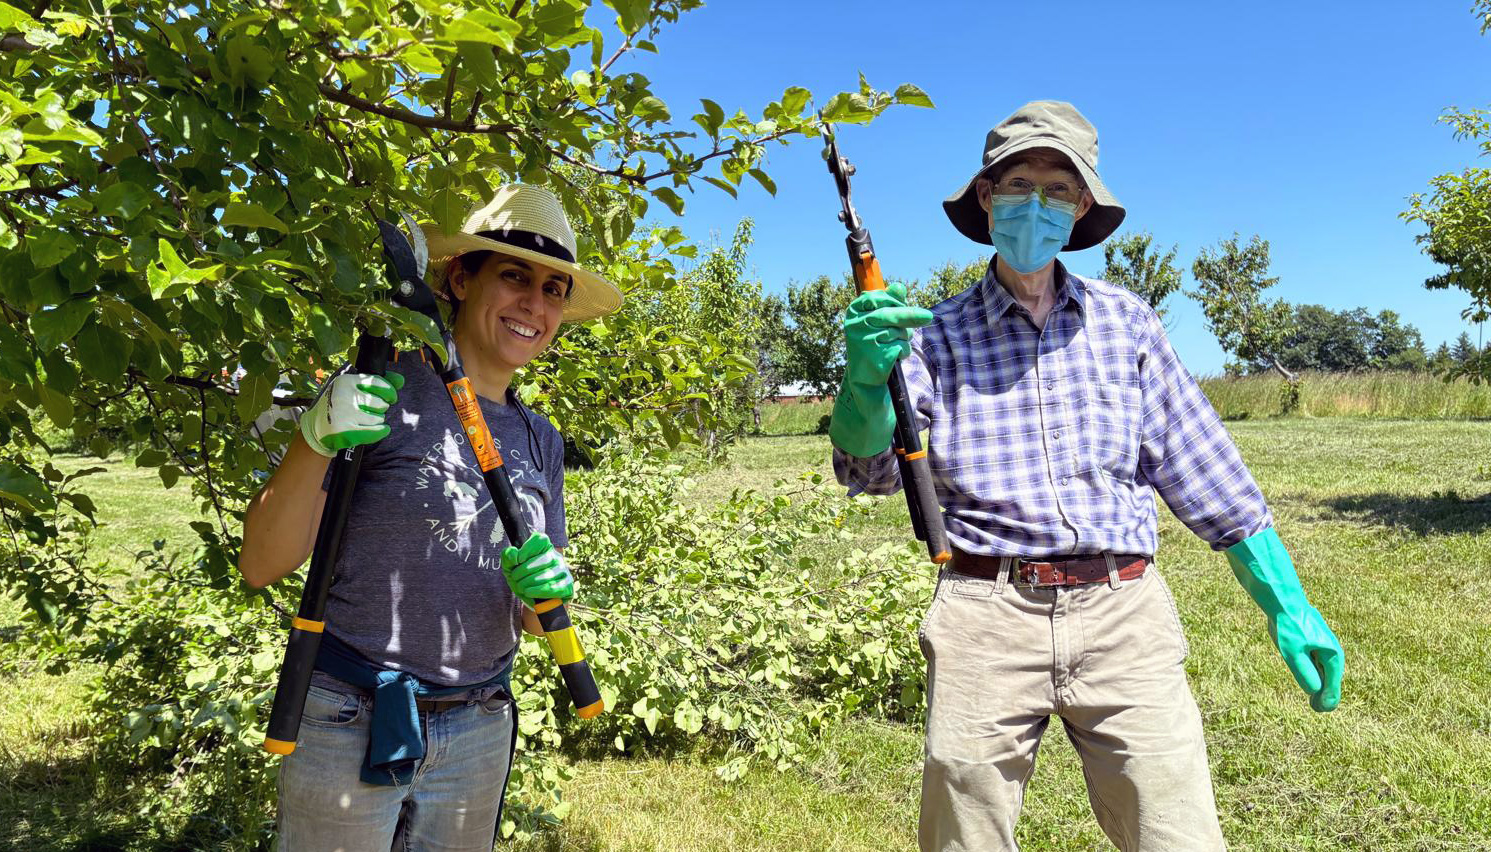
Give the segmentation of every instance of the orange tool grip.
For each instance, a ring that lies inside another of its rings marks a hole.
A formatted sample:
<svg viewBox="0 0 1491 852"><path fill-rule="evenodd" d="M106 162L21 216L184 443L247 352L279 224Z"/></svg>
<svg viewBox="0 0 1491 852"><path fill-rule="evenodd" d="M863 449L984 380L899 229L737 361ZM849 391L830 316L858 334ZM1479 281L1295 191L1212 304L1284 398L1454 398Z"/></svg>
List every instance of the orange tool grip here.
<svg viewBox="0 0 1491 852"><path fill-rule="evenodd" d="M854 264L854 274L860 291L865 292L885 289L885 284L877 258L872 253L864 252L859 255L859 261Z"/></svg>

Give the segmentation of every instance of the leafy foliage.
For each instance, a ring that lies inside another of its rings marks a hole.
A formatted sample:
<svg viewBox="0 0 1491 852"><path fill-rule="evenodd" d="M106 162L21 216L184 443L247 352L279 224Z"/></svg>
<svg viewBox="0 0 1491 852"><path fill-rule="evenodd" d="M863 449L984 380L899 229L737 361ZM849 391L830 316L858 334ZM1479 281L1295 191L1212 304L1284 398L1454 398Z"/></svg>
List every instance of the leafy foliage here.
<svg viewBox="0 0 1491 852"><path fill-rule="evenodd" d="M962 265L950 260L932 269L926 281L912 281L908 286L908 298L911 303L929 309L943 301L964 291L978 283L986 275L991 257L985 256Z"/></svg>
<svg viewBox="0 0 1491 852"><path fill-rule="evenodd" d="M1462 312L1462 318L1472 322L1483 322L1491 318L1491 167L1470 167L1457 174L1443 174L1430 179L1430 195L1416 194L1410 197L1410 209L1402 214L1406 221L1422 223L1429 230L1415 237L1431 260L1448 268L1424 282L1427 289L1461 289L1471 297L1471 305ZM1491 111L1480 109L1463 110L1451 109L1439 119L1454 128L1456 139L1474 141L1479 147L1483 156L1491 154ZM1476 382L1491 381L1491 359L1481 357L1457 361L1446 373L1447 379L1463 375ZM1491 19L1491 13L1483 3L1476 7Z"/></svg>
<svg viewBox="0 0 1491 852"><path fill-rule="evenodd" d="M837 284L828 276L822 275L801 284L789 281L786 291L786 310L789 330L782 357L785 373L789 381L804 382L820 395L836 393L843 376L843 354L844 342L841 324L843 312L857 293L852 277L847 274Z"/></svg>
<svg viewBox="0 0 1491 852"><path fill-rule="evenodd" d="M1385 309L1374 316L1363 308L1333 311L1318 305L1300 305L1293 308L1293 321L1281 341L1280 362L1290 370L1352 371L1357 370L1421 370L1427 368L1427 357L1419 331L1412 325L1404 324L1396 312ZM1251 367L1256 370L1268 370L1272 364L1255 362Z"/></svg>
<svg viewBox="0 0 1491 852"><path fill-rule="evenodd" d="M1240 245L1238 235L1220 241L1216 249L1202 248L1192 266L1192 274L1199 286L1188 294L1201 305L1208 329L1216 336L1222 349L1238 359L1237 366L1252 363L1270 364L1291 382L1294 376L1279 362L1283 342L1290 329L1292 314L1290 306L1281 300L1266 300L1263 293L1279 281L1276 277L1268 277L1269 243L1255 234L1246 245Z"/></svg>
<svg viewBox="0 0 1491 852"><path fill-rule="evenodd" d="M1147 232L1121 234L1105 242L1103 247L1105 262L1103 280L1122 286L1139 295L1164 319L1167 311L1164 303L1181 287L1181 272L1173 265L1177 250L1174 246L1162 254L1161 249L1153 246L1153 236Z"/></svg>
<svg viewBox="0 0 1491 852"><path fill-rule="evenodd" d="M720 774L733 778L758 758L783 768L798 762L825 721L858 713L912 720L922 707L924 684L915 644L916 626L931 595L933 574L910 546L839 555L834 546L850 520L868 512L868 498L846 503L815 474L776 484L771 495L739 490L717 508L692 508L685 499L694 480L687 469L634 456L617 456L571 479L571 545L567 554L583 588L572 609L611 712L584 723L575 716L544 642L525 640L514 672L521 735L504 836L525 835L565 815L561 784L568 776L555 753L569 746L663 750L701 740L730 756ZM197 522L201 544L187 561L168 555L162 541L140 555L140 569L116 591L94 584L79 592L90 617L52 626L54 669L89 661L105 668L95 700L106 753L145 772L191 775L195 782L168 790L162 813L210 808L220 816L210 841L248 849L267 841L272 830L273 766L258 749L283 647L284 630L270 594L238 584L209 523ZM839 565L874 565L874 570L842 574Z"/></svg>

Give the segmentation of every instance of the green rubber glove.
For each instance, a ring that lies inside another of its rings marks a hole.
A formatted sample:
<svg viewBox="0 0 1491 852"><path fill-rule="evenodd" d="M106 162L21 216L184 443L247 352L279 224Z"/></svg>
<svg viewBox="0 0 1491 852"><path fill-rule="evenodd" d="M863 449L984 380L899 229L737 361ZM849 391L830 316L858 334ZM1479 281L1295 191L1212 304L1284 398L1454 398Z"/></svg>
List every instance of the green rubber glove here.
<svg viewBox="0 0 1491 852"><path fill-rule="evenodd" d="M531 609L537 600L552 599L569 600L574 594L573 577L563 559L545 533L533 533L520 548L510 546L504 549L501 558L502 571L512 592Z"/></svg>
<svg viewBox="0 0 1491 852"><path fill-rule="evenodd" d="M1312 708L1318 712L1329 712L1339 704L1345 651L1318 611L1308 603L1291 559L1272 527L1228 548L1225 552L1235 575L1242 586L1268 617L1271 637L1300 687L1309 694Z"/></svg>
<svg viewBox="0 0 1491 852"><path fill-rule="evenodd" d="M895 363L910 352L910 330L930 323L934 317L929 310L906 305L906 286L895 282L883 290L863 292L848 305L843 325L846 341L844 378L835 401L829 432L833 445L853 456L872 457L886 450L891 444L895 423L895 418L887 383Z"/></svg>
<svg viewBox="0 0 1491 852"><path fill-rule="evenodd" d="M382 376L348 372L334 376L325 390L300 420L301 433L313 451L328 458L345 449L377 442L390 433L390 428L385 422L386 411L397 401L397 391L403 387L404 375L390 370Z"/></svg>

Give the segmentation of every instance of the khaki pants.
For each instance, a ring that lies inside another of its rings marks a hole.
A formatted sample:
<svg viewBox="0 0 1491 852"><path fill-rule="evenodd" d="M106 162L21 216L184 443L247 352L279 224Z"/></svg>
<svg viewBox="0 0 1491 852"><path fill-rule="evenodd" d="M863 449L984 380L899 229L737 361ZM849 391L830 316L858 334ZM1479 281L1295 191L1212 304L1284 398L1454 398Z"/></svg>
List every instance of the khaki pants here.
<svg viewBox="0 0 1491 852"><path fill-rule="evenodd" d="M1032 588L1001 580L971 578L945 570L919 636L928 664L928 713L919 837L922 852L996 852L1016 849L1015 826L1041 738L1053 714L1059 716L1082 761L1090 803L1105 834L1124 852L1226 849L1217 819L1199 713L1182 669L1187 647L1169 589L1152 564L1142 577L1113 587L1108 583L1062 588Z"/></svg>

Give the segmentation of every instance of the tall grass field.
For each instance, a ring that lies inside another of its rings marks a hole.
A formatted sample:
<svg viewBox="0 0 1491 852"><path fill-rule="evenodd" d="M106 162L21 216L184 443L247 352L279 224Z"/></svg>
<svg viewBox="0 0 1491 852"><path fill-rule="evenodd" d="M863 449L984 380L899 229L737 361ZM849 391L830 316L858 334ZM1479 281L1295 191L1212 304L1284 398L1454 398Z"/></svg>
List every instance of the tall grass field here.
<svg viewBox="0 0 1491 852"><path fill-rule="evenodd" d="M1357 416L1269 418L1263 406L1272 381L1234 387L1249 417L1228 424L1266 494L1310 596L1340 638L1348 654L1343 702L1331 715L1313 714L1267 638L1263 617L1233 580L1224 560L1163 511L1158 561L1175 595L1192 646L1186 669L1202 713L1223 829L1233 850L1491 850L1491 472L1491 422L1443 419L1406 422ZM860 717L831 727L802 765L785 773L758 766L731 783L714 774L727 757L702 746L684 751L565 755L575 774L565 791L572 808L565 822L516 848L519 852L913 850L920 785L920 730ZM174 812L157 791L194 783L194 777L155 777L99 759L82 735L104 723L83 710L88 670L55 678L17 649L19 606L0 600L0 690L0 850L160 850L193 848L193 829L218 815ZM1112 849L1091 815L1076 753L1054 727L1045 739L1019 826L1025 850ZM158 537L185 544L196 512L184 487L163 493L152 473L111 461L101 502L96 556L120 561ZM700 471L692 500L717 500L738 486L769 490L779 477L828 468L829 445L823 436L796 434L748 439L721 464ZM908 536L904 501L883 498L852 531L863 546ZM1428 391L1405 380L1400 401L1368 404L1384 418L1428 402ZM767 413L783 431L814 406L782 406ZM1347 384L1317 403L1343 406L1364 387ZM1472 389L1451 387L1463 412L1475 404Z"/></svg>
<svg viewBox="0 0 1491 852"><path fill-rule="evenodd" d="M1309 371L1301 373L1300 398L1297 407L1287 416L1401 419L1491 419L1491 385L1477 385L1463 379L1449 382L1425 373L1393 372L1330 373ZM1200 379L1201 387L1221 417L1227 421L1283 416L1285 382L1276 373L1239 377L1207 377ZM821 401L798 404L769 404L762 407L761 432L770 435L813 434L832 409L832 402Z"/></svg>

